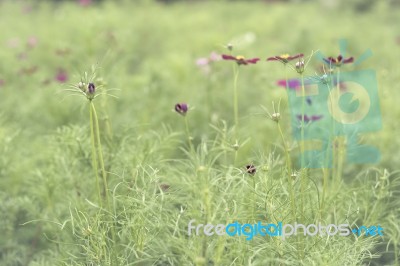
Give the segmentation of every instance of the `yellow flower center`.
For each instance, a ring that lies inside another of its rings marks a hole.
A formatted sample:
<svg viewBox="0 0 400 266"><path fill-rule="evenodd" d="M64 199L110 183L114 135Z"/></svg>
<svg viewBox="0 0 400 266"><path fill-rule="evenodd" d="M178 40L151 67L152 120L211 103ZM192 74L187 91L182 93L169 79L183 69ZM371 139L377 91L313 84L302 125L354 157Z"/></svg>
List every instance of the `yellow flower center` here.
<svg viewBox="0 0 400 266"><path fill-rule="evenodd" d="M239 60L243 60L246 58L243 56L236 56L236 59Z"/></svg>
<svg viewBox="0 0 400 266"><path fill-rule="evenodd" d="M283 59L287 59L291 56L288 54L283 54L279 56Z"/></svg>

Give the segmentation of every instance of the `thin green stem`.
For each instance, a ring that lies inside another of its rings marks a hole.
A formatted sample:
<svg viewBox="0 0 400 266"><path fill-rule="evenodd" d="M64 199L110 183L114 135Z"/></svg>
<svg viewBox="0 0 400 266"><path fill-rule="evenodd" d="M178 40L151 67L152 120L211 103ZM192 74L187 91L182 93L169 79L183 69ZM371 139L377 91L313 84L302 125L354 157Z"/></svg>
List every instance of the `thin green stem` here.
<svg viewBox="0 0 400 266"><path fill-rule="evenodd" d="M279 131L285 151L287 169L288 173L288 179L289 189L290 199L293 216L293 221L297 220L296 219L296 211L295 204L294 189L292 175L292 164L289 149L285 140L283 132L280 125L279 120L277 124ZM284 64L285 80L286 90L288 94L289 92L289 81L288 77L287 64Z"/></svg>
<svg viewBox="0 0 400 266"><path fill-rule="evenodd" d="M305 115L305 93L304 76L302 72L301 77L301 92L302 96L301 111L302 116L301 125L301 140L300 144L301 158L301 168L304 168L305 166L305 156L304 151L305 153L304 135L305 121L304 123Z"/></svg>
<svg viewBox="0 0 400 266"><path fill-rule="evenodd" d="M239 72L239 67L234 65L233 68L234 77L233 86L233 101L234 113L235 131L235 138L237 138L237 134L239 123L238 104L238 98L237 83Z"/></svg>
<svg viewBox="0 0 400 266"><path fill-rule="evenodd" d="M189 146L190 152L194 154L195 152L192 142L192 137L191 139L190 132L188 122L187 116L185 114L184 118L185 124L185 129L186 133Z"/></svg>
<svg viewBox="0 0 400 266"><path fill-rule="evenodd" d="M304 121L305 117L305 93L304 76L302 72L301 74L301 89L302 97L301 112L302 116L301 131L301 140L300 144L301 158L301 170L300 174L301 182L301 199L302 197L301 204L302 216L305 217L304 211L305 201L305 193L306 181L305 162L305 145L304 141L305 141L304 135L305 125Z"/></svg>
<svg viewBox="0 0 400 266"><path fill-rule="evenodd" d="M105 170L105 168L102 150L99 125L97 113L94 105L93 102L90 102L91 107L93 115L95 127L96 140L97 144L97 150L102 174L103 184L103 189L105 194L105 198L108 205L109 203L109 197L107 179L107 174Z"/></svg>
<svg viewBox="0 0 400 266"><path fill-rule="evenodd" d="M343 167L344 154L343 149L343 139L339 138L338 137L337 144L338 142L337 151L338 149L337 156L337 166L336 179L337 185L340 181ZM337 92L339 95L340 89L340 67L337 67L337 78L336 82L337 88Z"/></svg>
<svg viewBox="0 0 400 266"><path fill-rule="evenodd" d="M98 173L98 166L96 150L96 143L94 129L94 122L93 113L93 109L90 105L89 112L90 110L90 129L91 135L92 163L93 168L96 178L96 184L99 200L99 205L102 206L102 198L100 188L100 181Z"/></svg>
<svg viewBox="0 0 400 266"><path fill-rule="evenodd" d="M278 129L281 137L282 142L284 147L286 159L286 163L288 174L288 179L289 189L290 199L293 217L293 221L295 221L296 215L295 201L294 190L292 175L292 164L290 156L289 148L287 146L284 136L281 126L279 122L277 122Z"/></svg>

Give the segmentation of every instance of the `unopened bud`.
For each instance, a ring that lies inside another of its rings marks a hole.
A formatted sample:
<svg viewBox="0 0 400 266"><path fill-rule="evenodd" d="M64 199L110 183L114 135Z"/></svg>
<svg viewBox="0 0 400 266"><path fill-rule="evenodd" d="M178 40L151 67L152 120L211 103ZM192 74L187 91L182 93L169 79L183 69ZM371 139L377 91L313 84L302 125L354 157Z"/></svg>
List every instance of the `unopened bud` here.
<svg viewBox="0 0 400 266"><path fill-rule="evenodd" d="M94 94L95 92L95 85L93 83L89 83L88 86L88 93L90 94Z"/></svg>
<svg viewBox="0 0 400 266"><path fill-rule="evenodd" d="M304 61L300 61L295 64L296 71L300 74L302 74L304 71L304 65L305 67Z"/></svg>

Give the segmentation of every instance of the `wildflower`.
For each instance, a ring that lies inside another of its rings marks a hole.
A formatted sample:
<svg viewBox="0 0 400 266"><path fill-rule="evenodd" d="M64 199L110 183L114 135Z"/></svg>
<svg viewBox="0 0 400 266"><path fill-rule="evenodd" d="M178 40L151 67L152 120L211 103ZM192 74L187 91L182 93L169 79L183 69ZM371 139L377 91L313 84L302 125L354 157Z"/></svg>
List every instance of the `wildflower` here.
<svg viewBox="0 0 400 266"><path fill-rule="evenodd" d="M199 58L196 61L196 65L206 74L207 74L211 71L211 67L210 66L213 62L221 60L221 56L218 54L214 52L212 52L209 57Z"/></svg>
<svg viewBox="0 0 400 266"><path fill-rule="evenodd" d="M38 42L36 37L32 36L28 38L27 44L28 48L32 49L37 46L37 44Z"/></svg>
<svg viewBox="0 0 400 266"><path fill-rule="evenodd" d="M68 75L66 71L62 69L59 69L55 77L55 80L59 82L60 83L65 83L68 79Z"/></svg>
<svg viewBox="0 0 400 266"><path fill-rule="evenodd" d="M95 87L94 83L89 83L88 86L88 91L87 91L89 95L90 93L92 96L95 92Z"/></svg>
<svg viewBox="0 0 400 266"><path fill-rule="evenodd" d="M250 165L246 165L246 172L251 175L254 175L256 172L256 167L252 164L248 164Z"/></svg>
<svg viewBox="0 0 400 266"><path fill-rule="evenodd" d="M2 79L0 79L0 87L4 86L5 85L5 81Z"/></svg>
<svg viewBox="0 0 400 266"><path fill-rule="evenodd" d="M346 59L344 59L342 55L340 55L336 58L330 57L324 59L325 62L331 65L336 65L334 66L339 67L343 64L352 63L354 60L353 56Z"/></svg>
<svg viewBox="0 0 400 266"><path fill-rule="evenodd" d="M268 115L271 120L277 123L280 121L281 117L280 112L279 114L280 106L280 102L279 100L277 111L275 108L275 104L276 103L272 102L273 109L272 107L273 111L272 115L268 110L268 109L262 106L261 107L266 111Z"/></svg>
<svg viewBox="0 0 400 266"><path fill-rule="evenodd" d="M301 74L304 72L305 65L304 60L302 60L298 61L295 65L295 68L298 73Z"/></svg>
<svg viewBox="0 0 400 266"><path fill-rule="evenodd" d="M279 80L277 81L277 85L282 87L286 88L286 87L290 89L296 90L300 89L301 85L301 81L298 79L289 79L286 83L286 80Z"/></svg>
<svg viewBox="0 0 400 266"><path fill-rule="evenodd" d="M175 106L175 111L184 116L185 116L188 110L188 107L186 103L177 103Z"/></svg>
<svg viewBox="0 0 400 266"><path fill-rule="evenodd" d="M256 64L260 59L258 58L247 59L243 56L236 56L227 55L223 54L222 57L223 60L232 60L236 61L237 64L240 65Z"/></svg>
<svg viewBox="0 0 400 266"><path fill-rule="evenodd" d="M78 3L82 6L89 6L90 5L92 1L90 0L78 0Z"/></svg>
<svg viewBox="0 0 400 266"><path fill-rule="evenodd" d="M288 54L283 54L279 56L276 56L267 58L267 61L279 61L285 64L292 60L303 57L305 55L301 53L302 54L296 54L298 55L291 56Z"/></svg>
<svg viewBox="0 0 400 266"><path fill-rule="evenodd" d="M314 115L310 116L304 115L304 122L309 123L307 122L312 122L320 120L323 116L321 115ZM303 119L302 120L302 115L298 115L296 116L298 120L302 121Z"/></svg>

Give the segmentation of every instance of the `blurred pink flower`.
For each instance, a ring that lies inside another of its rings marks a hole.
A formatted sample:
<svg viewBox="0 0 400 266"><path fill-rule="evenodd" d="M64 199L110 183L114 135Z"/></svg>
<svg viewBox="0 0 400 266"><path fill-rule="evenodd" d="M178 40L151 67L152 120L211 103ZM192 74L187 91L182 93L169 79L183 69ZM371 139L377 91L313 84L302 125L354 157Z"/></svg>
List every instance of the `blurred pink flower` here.
<svg viewBox="0 0 400 266"><path fill-rule="evenodd" d="M5 81L2 79L0 79L0 87L4 86L5 85Z"/></svg>
<svg viewBox="0 0 400 266"><path fill-rule="evenodd" d="M208 56L210 57L199 58L196 60L196 64L203 72L203 73L207 74L211 71L211 67L210 66L213 62L218 61L222 59L221 55L218 54L214 52L213 52Z"/></svg>
<svg viewBox="0 0 400 266"><path fill-rule="evenodd" d="M55 77L55 80L59 82L60 83L65 83L68 79L68 75L66 71L62 69L59 69Z"/></svg>
<svg viewBox="0 0 400 266"><path fill-rule="evenodd" d="M11 48L17 48L19 46L20 42L18 38L12 38L7 41L7 45Z"/></svg>
<svg viewBox="0 0 400 266"><path fill-rule="evenodd" d="M37 46L37 42L38 42L36 37L34 36L32 36L28 38L27 44L28 48L33 48Z"/></svg>
<svg viewBox="0 0 400 266"><path fill-rule="evenodd" d="M82 6L89 6L90 5L92 1L90 0L78 0L78 3Z"/></svg>

